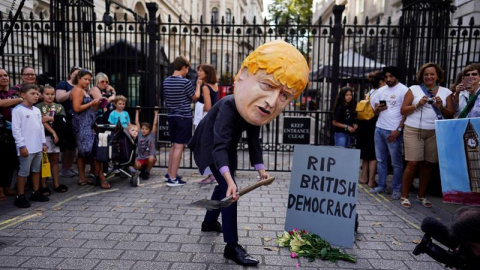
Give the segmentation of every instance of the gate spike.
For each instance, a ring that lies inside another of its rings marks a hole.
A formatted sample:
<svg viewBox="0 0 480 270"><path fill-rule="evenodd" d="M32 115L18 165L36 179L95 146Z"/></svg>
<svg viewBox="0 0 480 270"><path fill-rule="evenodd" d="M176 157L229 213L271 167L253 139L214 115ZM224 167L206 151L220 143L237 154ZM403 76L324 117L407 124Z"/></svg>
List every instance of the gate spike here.
<svg viewBox="0 0 480 270"><path fill-rule="evenodd" d="M470 26L474 26L475 25L474 22L474 17L471 17L470 20L469 24Z"/></svg>

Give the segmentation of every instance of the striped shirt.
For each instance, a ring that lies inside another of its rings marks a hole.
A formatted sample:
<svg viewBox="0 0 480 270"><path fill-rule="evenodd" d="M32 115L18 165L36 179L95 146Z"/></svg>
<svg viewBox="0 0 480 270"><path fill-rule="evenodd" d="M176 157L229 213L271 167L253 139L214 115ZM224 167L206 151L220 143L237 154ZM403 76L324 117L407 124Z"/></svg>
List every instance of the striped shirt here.
<svg viewBox="0 0 480 270"><path fill-rule="evenodd" d="M190 81L182 77L176 76L171 76L166 78L163 84L163 87L166 105L168 109L168 117L175 116L192 118L191 107L192 97L195 93L194 89Z"/></svg>

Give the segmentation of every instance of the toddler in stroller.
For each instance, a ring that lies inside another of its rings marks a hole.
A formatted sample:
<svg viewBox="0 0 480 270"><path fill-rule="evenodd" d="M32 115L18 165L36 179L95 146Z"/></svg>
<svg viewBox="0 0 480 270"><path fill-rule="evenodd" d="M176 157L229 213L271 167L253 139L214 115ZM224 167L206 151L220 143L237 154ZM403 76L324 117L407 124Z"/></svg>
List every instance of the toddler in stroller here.
<svg viewBox="0 0 480 270"><path fill-rule="evenodd" d="M135 159L136 146L135 139L129 132L128 128L123 128L121 124L115 125L98 125L97 133L98 137L97 160L103 162L108 162L109 168L106 177L111 175L118 171L121 178L130 178L132 183L138 182L138 175L135 170L131 170L129 166L132 166Z"/></svg>

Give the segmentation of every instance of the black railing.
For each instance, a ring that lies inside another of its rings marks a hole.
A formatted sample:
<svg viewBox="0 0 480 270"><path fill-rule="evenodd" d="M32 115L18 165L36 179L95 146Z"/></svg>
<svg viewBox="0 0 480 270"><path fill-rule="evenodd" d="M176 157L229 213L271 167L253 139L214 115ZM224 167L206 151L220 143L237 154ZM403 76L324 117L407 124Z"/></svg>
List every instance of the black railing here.
<svg viewBox="0 0 480 270"><path fill-rule="evenodd" d="M138 16L131 17L105 14L101 21L95 17L95 7L88 1L74 1L52 0L48 19L44 15L22 14L13 25L13 14L0 13L0 31L11 30L4 51L0 52L0 65L11 74L11 85L20 83L19 72L22 66L32 65L38 74L46 73L51 85L65 79L70 66L79 66L106 73L119 94L128 97L127 106L132 107L139 105L146 107L163 106L162 84L164 79L172 72L170 64L177 55L184 55L192 62L192 68L187 77L195 84L195 68L202 63L210 63L216 67L223 95L232 90L232 81L243 59L260 44L275 39L285 40L297 47L305 56L311 66L310 83L302 95L278 118L268 126L263 127L263 146L268 156L269 170L290 170L291 146L281 140L282 118L291 114L304 115L312 119L311 145L331 144L329 113L339 87L349 84L354 87L356 100L371 87L366 80L366 74L385 65L397 65L403 72L400 81L408 85L413 84L416 72L422 64L430 61L440 63L445 70L447 80L442 84L448 86L453 81L457 73L470 62L480 62L480 26L471 19L467 24L460 20L452 21L453 12L448 1L407 1L399 25L392 25L390 20L385 24L365 18L355 18L352 22L342 21L343 6L335 6L333 17L325 24L320 21L303 24L291 21L279 26L275 21L238 19L233 17L228 22L223 18L216 22L200 19L173 17L167 14L155 18L158 6L152 2L147 5L148 13L142 19ZM182 167L194 167L190 155L186 154ZM166 165L162 152L161 146L160 166ZM148 113L145 119L151 121L151 117Z"/></svg>

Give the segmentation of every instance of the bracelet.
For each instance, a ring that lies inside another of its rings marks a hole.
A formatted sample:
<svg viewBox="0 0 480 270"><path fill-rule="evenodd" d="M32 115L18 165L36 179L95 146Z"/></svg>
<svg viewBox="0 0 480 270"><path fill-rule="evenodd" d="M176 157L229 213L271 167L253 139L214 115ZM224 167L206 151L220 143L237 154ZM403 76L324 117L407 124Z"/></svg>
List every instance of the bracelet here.
<svg viewBox="0 0 480 270"><path fill-rule="evenodd" d="M348 125L345 126L345 131L348 131Z"/></svg>

